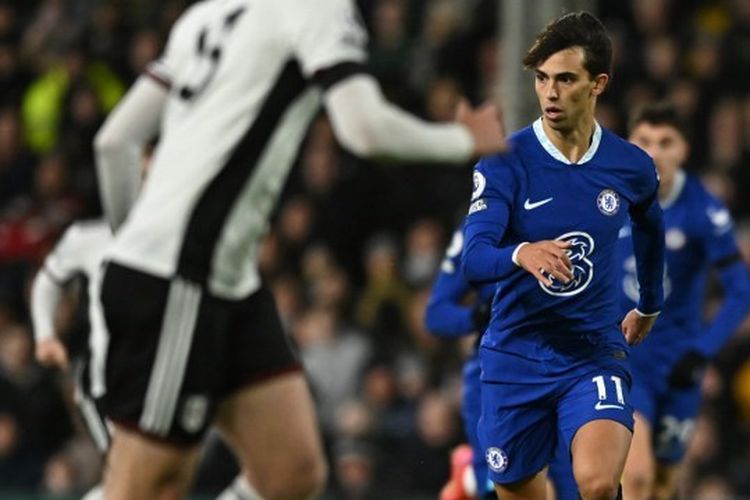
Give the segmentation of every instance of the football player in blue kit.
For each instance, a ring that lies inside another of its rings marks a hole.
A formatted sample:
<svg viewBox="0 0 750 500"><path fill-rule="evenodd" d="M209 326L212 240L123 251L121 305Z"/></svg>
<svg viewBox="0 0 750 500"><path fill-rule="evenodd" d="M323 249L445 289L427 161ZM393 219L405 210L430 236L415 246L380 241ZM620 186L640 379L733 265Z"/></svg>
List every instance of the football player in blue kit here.
<svg viewBox="0 0 750 500"><path fill-rule="evenodd" d="M652 156L661 177L659 200L664 213L666 252L664 283L665 301L662 315L651 336L631 353L633 380L631 403L635 410L635 432L623 479L625 499L671 499L676 489L676 472L691 437L701 400L700 383L705 365L713 358L746 316L750 307L750 277L736 245L731 216L726 207L706 190L697 177L687 174L682 167L689 154L687 134L675 108L667 103L656 103L645 107L635 114L631 123L630 140ZM638 281L634 271L630 226L622 228L618 246L621 270L621 300L623 311L632 307L637 298ZM723 290L723 303L711 322L705 325L702 315L708 275L712 269L716 271Z"/></svg>
<svg viewBox="0 0 750 500"><path fill-rule="evenodd" d="M483 157L475 167L472 200L464 231L463 272L470 282L497 281L490 323L480 343L482 406L477 434L496 490L502 499L544 499L546 469L560 438L568 448L579 493L585 499L615 499L621 495L619 483L632 436L633 418L630 397L629 344L637 344L647 335L661 309L664 254L663 220L657 198L658 179L652 159L643 151L599 126L593 118L597 99L606 88L611 70L611 42L601 22L587 12L568 13L551 22L539 35L523 61L535 74L535 88L543 114L536 122L511 136L511 152ZM629 217L632 222L633 243L640 289L638 305L619 322L617 242L619 230Z"/></svg>
<svg viewBox="0 0 750 500"><path fill-rule="evenodd" d="M479 339L487 327L491 303L495 290L495 283L487 282L474 286L466 280L460 270L463 245L463 227L459 227L455 232L448 247L438 275L434 281L429 302L425 314L425 322L430 333L440 338L453 339L475 334L480 334L463 367L463 391L461 411L465 433L471 448L471 476L467 477L463 471L458 471L458 478L452 478L441 493L441 500L455 500L471 498L496 498L493 483L488 479L487 466L477 435L477 426L480 416L481 403L480 388ZM562 446L550 466L550 477L558 500L577 499L577 491L570 467L569 458Z"/></svg>

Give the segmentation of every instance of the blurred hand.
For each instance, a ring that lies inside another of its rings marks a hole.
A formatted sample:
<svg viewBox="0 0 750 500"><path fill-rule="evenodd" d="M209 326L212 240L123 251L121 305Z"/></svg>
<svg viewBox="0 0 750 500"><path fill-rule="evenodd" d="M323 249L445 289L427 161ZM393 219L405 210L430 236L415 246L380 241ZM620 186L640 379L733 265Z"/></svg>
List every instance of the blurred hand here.
<svg viewBox="0 0 750 500"><path fill-rule="evenodd" d="M504 127L500 119L500 114L496 105L490 103L486 103L477 108L472 108L466 100L462 99L458 104L455 117L455 121L467 127L473 138L475 146L474 156L482 156L502 152L507 150L507 146Z"/></svg>
<svg viewBox="0 0 750 500"><path fill-rule="evenodd" d="M653 326L658 316L643 316L634 309L629 311L621 324L621 330L625 337L629 345L636 345L645 339Z"/></svg>
<svg viewBox="0 0 750 500"><path fill-rule="evenodd" d="M49 367L57 367L61 369L66 370L68 366L68 359L67 352L63 344L56 338L50 338L41 341L36 344L36 359L41 365Z"/></svg>
<svg viewBox="0 0 750 500"><path fill-rule="evenodd" d="M553 282L550 276L564 283L568 283L574 276L570 260L566 251L571 246L570 242L547 240L531 243L522 246L518 251L517 256L517 260L519 264L545 286L552 286Z"/></svg>

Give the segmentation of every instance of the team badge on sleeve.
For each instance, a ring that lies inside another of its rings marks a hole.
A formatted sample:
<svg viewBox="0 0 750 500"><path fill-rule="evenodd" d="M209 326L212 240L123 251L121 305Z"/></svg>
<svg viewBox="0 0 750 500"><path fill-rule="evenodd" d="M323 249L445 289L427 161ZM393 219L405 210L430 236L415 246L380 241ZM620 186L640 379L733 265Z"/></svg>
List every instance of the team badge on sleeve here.
<svg viewBox="0 0 750 500"><path fill-rule="evenodd" d="M729 211L725 208L708 207L706 213L714 228L716 235L720 235L732 229L732 219Z"/></svg>
<svg viewBox="0 0 750 500"><path fill-rule="evenodd" d="M481 173L476 170L473 174L473 184L474 186L472 194L471 201L477 200L483 193L486 186L486 177Z"/></svg>
<svg viewBox="0 0 750 500"><path fill-rule="evenodd" d="M491 447L486 450L485 457L487 463L491 470L498 473L502 472L506 470L508 465L508 458L506 453L502 449L495 447Z"/></svg>
<svg viewBox="0 0 750 500"><path fill-rule="evenodd" d="M612 216L618 213L620 205L619 195L613 190L609 189L602 190L597 198L597 206L601 213L608 216Z"/></svg>
<svg viewBox="0 0 750 500"><path fill-rule="evenodd" d="M486 200L480 199L472 203L470 206L468 214L470 215L476 212L478 212L487 209L487 205L485 201Z"/></svg>

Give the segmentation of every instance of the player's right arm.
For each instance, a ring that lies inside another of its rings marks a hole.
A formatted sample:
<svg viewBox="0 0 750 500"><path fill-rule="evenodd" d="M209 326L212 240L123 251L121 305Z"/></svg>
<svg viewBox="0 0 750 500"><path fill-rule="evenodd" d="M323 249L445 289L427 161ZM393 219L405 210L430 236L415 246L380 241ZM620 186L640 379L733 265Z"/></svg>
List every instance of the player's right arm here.
<svg viewBox="0 0 750 500"><path fill-rule="evenodd" d="M570 243L553 241L525 242L509 245L501 245L513 207L513 194L516 182L510 167L500 157L496 156L489 159L483 159L477 164L474 174L474 190L472 194L471 205L466 219L464 233L465 245L462 258L464 275L469 281L476 282L498 281L522 267L539 281L549 286L551 282L547 274L565 282L572 278L570 261L565 251Z"/></svg>
<svg viewBox="0 0 750 500"><path fill-rule="evenodd" d="M463 163L472 157L502 151L505 147L504 133L495 106L489 105L475 110L463 106L457 116L458 124L437 124L425 122L389 103L384 97L376 80L365 71L367 37L352 0L319 0L315 2L303 1L297 3L299 12L290 25L295 53L300 62L305 76L314 80L324 90L324 100L335 134L343 146L361 156L406 160Z"/></svg>
<svg viewBox="0 0 750 500"><path fill-rule="evenodd" d="M37 361L42 365L67 368L68 360L66 349L55 333L55 317L58 305L64 292L64 286L82 269L76 260L76 253L77 226L73 225L65 233L55 248L47 257L42 267L38 272L32 284L30 309L35 342L35 353Z"/></svg>

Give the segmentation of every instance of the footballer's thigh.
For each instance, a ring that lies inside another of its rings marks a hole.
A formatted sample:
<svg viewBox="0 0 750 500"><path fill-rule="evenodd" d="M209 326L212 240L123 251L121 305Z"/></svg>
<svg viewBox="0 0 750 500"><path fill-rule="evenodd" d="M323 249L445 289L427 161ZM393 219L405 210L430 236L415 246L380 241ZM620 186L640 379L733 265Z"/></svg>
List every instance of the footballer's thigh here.
<svg viewBox="0 0 750 500"><path fill-rule="evenodd" d="M226 347L227 378L224 390L226 394L218 409L216 425L239 458L251 481L263 498L309 498L319 493L325 483L327 470L313 402L305 375L280 322L273 297L267 289L263 288L247 299L233 304Z"/></svg>
<svg viewBox="0 0 750 500"><path fill-rule="evenodd" d="M617 421L605 419L589 421L581 427L573 439L571 447L574 473L581 497L586 500L593 499L613 499L617 498L620 481L632 435L630 430Z"/></svg>
<svg viewBox="0 0 750 500"><path fill-rule="evenodd" d="M220 405L216 423L220 431L238 456L246 473L263 498L312 498L319 493L325 483L327 471L315 413L307 382L300 371L285 374L248 387L235 394Z"/></svg>
<svg viewBox="0 0 750 500"><path fill-rule="evenodd" d="M568 388L558 403L558 416L563 437L570 445L574 476L581 496L585 499L613 499L617 497L620 482L632 436L633 426L633 410L628 399L631 382L629 371L619 362L611 365L599 367L579 378Z"/></svg>

